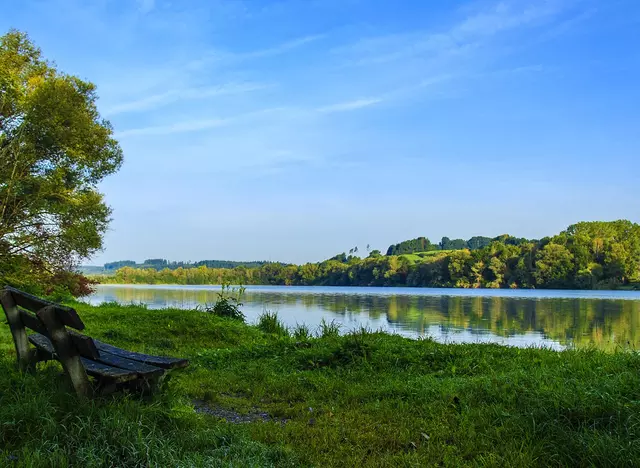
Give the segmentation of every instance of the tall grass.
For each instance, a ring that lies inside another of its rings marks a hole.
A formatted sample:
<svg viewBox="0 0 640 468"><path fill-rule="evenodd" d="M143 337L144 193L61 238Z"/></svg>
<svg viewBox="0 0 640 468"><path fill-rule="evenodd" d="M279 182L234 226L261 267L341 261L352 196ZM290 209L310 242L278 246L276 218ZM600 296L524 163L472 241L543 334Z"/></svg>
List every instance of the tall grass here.
<svg viewBox="0 0 640 468"><path fill-rule="evenodd" d="M330 322L325 320L325 318L322 318L319 328L319 336L323 338L337 338L340 334L340 324L332 320Z"/></svg>
<svg viewBox="0 0 640 468"><path fill-rule="evenodd" d="M266 333L279 336L289 336L289 331L285 324L279 320L277 312L265 311L259 316L258 321L258 329Z"/></svg>
<svg viewBox="0 0 640 468"><path fill-rule="evenodd" d="M297 324L294 328L292 332L292 336L297 340L303 341L308 340L313 337L311 330L307 325L303 324Z"/></svg>

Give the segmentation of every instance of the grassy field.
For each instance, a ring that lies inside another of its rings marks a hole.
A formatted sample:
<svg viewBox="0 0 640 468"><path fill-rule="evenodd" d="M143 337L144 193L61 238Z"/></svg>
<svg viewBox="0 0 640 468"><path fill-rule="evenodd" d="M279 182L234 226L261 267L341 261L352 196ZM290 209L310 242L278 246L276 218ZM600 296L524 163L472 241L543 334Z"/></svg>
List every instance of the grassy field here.
<svg viewBox="0 0 640 468"><path fill-rule="evenodd" d="M188 357L192 366L175 374L165 389L150 400L123 394L81 403L68 393L56 364L41 365L36 375L21 375L14 370L15 355L7 325L0 328L0 449L0 465L39 467L62 466L422 466L636 466L640 464L640 356L634 353L605 354L597 351L557 351L507 348L493 345L442 345L429 340L416 341L377 333L361 332L339 337L334 327L327 326L314 338L303 327L290 334L270 316L257 327L195 311L172 310L150 311L138 306L123 307L111 304L98 307L76 305L90 335L136 351Z"/></svg>

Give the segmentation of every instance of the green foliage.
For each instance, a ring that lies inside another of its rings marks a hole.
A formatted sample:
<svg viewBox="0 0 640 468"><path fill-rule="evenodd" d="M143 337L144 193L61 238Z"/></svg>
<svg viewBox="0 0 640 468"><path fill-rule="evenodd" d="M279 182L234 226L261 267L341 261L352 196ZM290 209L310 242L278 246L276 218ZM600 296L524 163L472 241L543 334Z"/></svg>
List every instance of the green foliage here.
<svg viewBox="0 0 640 468"><path fill-rule="evenodd" d="M185 269L196 268L203 266L210 268L234 268L239 267L254 268L262 266L269 262L263 261L240 262L221 260L204 260L195 262L173 261L169 261L165 259L147 259L142 263L138 265L135 261L127 260L112 262L104 264L103 269L106 272L112 272L124 267L141 268L148 268L156 270L161 270L165 269L174 270L180 268Z"/></svg>
<svg viewBox="0 0 640 468"><path fill-rule="evenodd" d="M292 335L294 339L304 341L309 339L313 336L311 330L307 325L303 324L297 324L293 330Z"/></svg>
<svg viewBox="0 0 640 468"><path fill-rule="evenodd" d="M471 250L477 250L488 246L493 242L498 241L507 245L519 245L528 242L532 242L522 238L517 238L505 234L494 238L476 236L466 241L462 239L450 239L444 236L439 244L432 244L426 237L420 237L416 239L406 241L390 246L387 251L387 255L392 255L413 254L419 252L427 252L437 250L447 251L468 249Z"/></svg>
<svg viewBox="0 0 640 468"><path fill-rule="evenodd" d="M280 336L289 336L289 331L287 327L279 320L277 312L266 311L260 315L258 319L258 323L257 327L262 331L269 334Z"/></svg>
<svg viewBox="0 0 640 468"><path fill-rule="evenodd" d="M11 31L0 38L0 282L22 285L51 287L55 274L72 271L80 259L88 257L102 247L102 238L108 226L110 211L97 189L97 183L118 169L122 161L122 151L112 136L112 129L108 121L101 118L96 107L97 95L93 84L63 73L41 56L41 52L23 32Z"/></svg>
<svg viewBox="0 0 640 468"><path fill-rule="evenodd" d="M131 260L121 260L123 261L118 261L114 262L106 263L103 267L105 271L114 271L124 267L136 267L136 262Z"/></svg>
<svg viewBox="0 0 640 468"><path fill-rule="evenodd" d="M228 284L222 284L220 293L217 293L218 299L214 305L205 307L204 311L220 317L229 318L236 320L244 321L245 317L241 310L242 304L242 297L246 289L242 286L235 288Z"/></svg>
<svg viewBox="0 0 640 468"><path fill-rule="evenodd" d="M415 239L409 240L390 246L387 251L387 255L394 255L409 254L415 252L421 252L439 249L439 246L430 242L430 240L424 237L420 237Z"/></svg>
<svg viewBox="0 0 640 468"><path fill-rule="evenodd" d="M333 320L329 322L322 318L319 328L319 336L323 338L334 338L340 336L340 324L339 324Z"/></svg>
<svg viewBox="0 0 640 468"><path fill-rule="evenodd" d="M439 245L441 250L454 250L467 249L468 247L467 241L465 241L462 239L456 239L452 240L447 237L443 237Z"/></svg>
<svg viewBox="0 0 640 468"><path fill-rule="evenodd" d="M373 250L369 253L368 258L377 258L382 256L382 254L380 250Z"/></svg>
<svg viewBox="0 0 640 468"><path fill-rule="evenodd" d="M461 345L439 344L431 340L415 340L362 330L342 336L296 340L289 336L262 332L258 327L190 310L148 310L142 307L107 304L97 307L75 304L91 336L137 351L187 357L192 365L172 376L167 390L147 400L121 394L82 403L68 391L55 364L42 364L35 375L17 373L8 326L0 327L0 428L0 455L9 465L37 467L62 466L328 466L392 467L399 466L635 466L640 458L640 356L636 353L606 353L590 350L556 352L544 349L522 349L476 344ZM235 425L215 412L245 416L258 413L267 416ZM193 401L205 401L215 415L195 413Z"/></svg>

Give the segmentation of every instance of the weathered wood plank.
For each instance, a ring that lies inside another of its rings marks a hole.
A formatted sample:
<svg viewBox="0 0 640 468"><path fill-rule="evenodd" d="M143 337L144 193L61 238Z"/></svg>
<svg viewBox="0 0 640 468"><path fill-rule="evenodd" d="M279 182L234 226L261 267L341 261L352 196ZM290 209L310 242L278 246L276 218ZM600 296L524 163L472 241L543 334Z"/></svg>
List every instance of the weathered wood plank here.
<svg viewBox="0 0 640 468"><path fill-rule="evenodd" d="M28 336L28 340L42 353L48 355L51 360L56 359L55 351L51 342L47 337L41 334L37 333Z"/></svg>
<svg viewBox="0 0 640 468"><path fill-rule="evenodd" d="M85 358L81 358L81 361L88 374L99 379L111 379L115 383L133 380L139 378L138 373L124 369L111 366Z"/></svg>
<svg viewBox="0 0 640 468"><path fill-rule="evenodd" d="M110 353L124 358L140 362L165 369L180 368L188 366L189 363L187 359L175 358L149 355L125 350L94 339L94 342L97 348L101 353L104 352Z"/></svg>
<svg viewBox="0 0 640 468"><path fill-rule="evenodd" d="M55 307L48 306L38 310L37 315L40 320L45 326L57 355L58 359L62 365L71 383L77 394L81 397L86 397L90 395L92 390L87 375L86 371L78 351L74 345L71 338L64 325L57 313Z"/></svg>
<svg viewBox="0 0 640 468"><path fill-rule="evenodd" d="M48 336L48 333L44 325L36 315L28 311L23 309L19 309L19 313L20 319L24 326L42 335Z"/></svg>
<svg viewBox="0 0 640 468"><path fill-rule="evenodd" d="M127 370L136 373L142 377L148 377L159 376L165 373L165 369L149 365L138 361L127 359L121 356L102 351L97 361L111 366Z"/></svg>
<svg viewBox="0 0 640 468"><path fill-rule="evenodd" d="M39 310L46 307L54 307L60 321L65 325L73 328L77 330L82 330L85 328L84 324L74 309L50 302L32 295L11 287L7 286L4 289L11 292L13 298L16 304L35 313Z"/></svg>
<svg viewBox="0 0 640 468"><path fill-rule="evenodd" d="M0 294L0 303L5 313L12 335L17 355L18 367L22 370L29 370L33 369L34 360L34 356L29 346L27 336L24 325L20 317L20 311L14 298L13 293L5 288Z"/></svg>
<svg viewBox="0 0 640 468"><path fill-rule="evenodd" d="M103 378L112 379L116 382L122 382L132 380L138 378L137 373L124 369L111 366L85 358L80 359L88 374L99 379ZM33 334L28 337L29 341L42 352L48 354L53 359L57 359L53 345L46 336L38 334Z"/></svg>
<svg viewBox="0 0 640 468"><path fill-rule="evenodd" d="M91 337L84 335L78 333L73 330L67 330L70 336L73 343L81 356L87 358L91 359L96 360L100 357L100 353Z"/></svg>

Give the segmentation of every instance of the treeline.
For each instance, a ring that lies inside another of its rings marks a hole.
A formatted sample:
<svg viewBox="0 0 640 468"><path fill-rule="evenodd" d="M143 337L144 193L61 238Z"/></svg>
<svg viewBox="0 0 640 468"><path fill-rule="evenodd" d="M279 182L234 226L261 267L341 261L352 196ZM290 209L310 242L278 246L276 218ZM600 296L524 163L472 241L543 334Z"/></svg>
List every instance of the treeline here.
<svg viewBox="0 0 640 468"><path fill-rule="evenodd" d="M508 235L504 235L495 238L476 236L468 240L458 239L451 239L447 237L443 237L440 243L435 244L425 237L420 237L389 246L387 250L387 255L398 255L441 250L465 250L463 249L475 250L483 248L495 241L499 241L509 245L518 245L529 242L536 242L538 241L521 238L516 238Z"/></svg>
<svg viewBox="0 0 640 468"><path fill-rule="evenodd" d="M124 267L147 269L161 270L165 269L174 270L181 268L185 269L194 268L205 266L209 268L219 268L230 269L242 266L248 268L257 268L269 262L263 261L254 261L244 262L221 260L204 260L195 262L173 261L169 261L165 259L147 259L142 264L138 264L134 261L128 260L117 261L104 264L104 272L112 272Z"/></svg>
<svg viewBox="0 0 640 468"><path fill-rule="evenodd" d="M482 248L430 252L420 255L391 255L383 256L376 252L363 259L342 254L325 261L297 266L274 263L266 263L258 267L212 268L205 266L160 270L125 267L118 270L114 276L99 278L104 283L143 284L213 284L232 283L236 284L297 285L455 287L466 288L573 288L580 289L613 288L640 283L640 225L622 220L613 222L585 222L573 225L558 235L537 241L522 241L510 236L500 236Z"/></svg>

